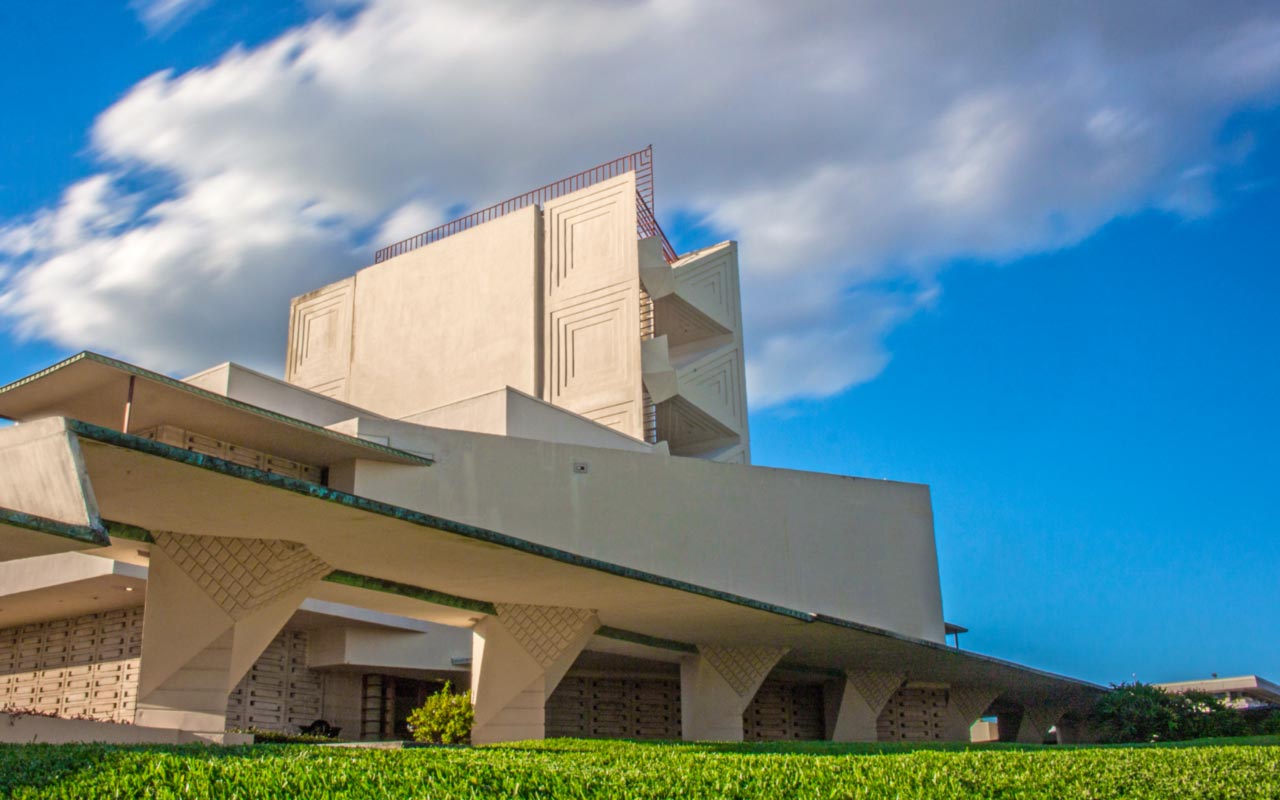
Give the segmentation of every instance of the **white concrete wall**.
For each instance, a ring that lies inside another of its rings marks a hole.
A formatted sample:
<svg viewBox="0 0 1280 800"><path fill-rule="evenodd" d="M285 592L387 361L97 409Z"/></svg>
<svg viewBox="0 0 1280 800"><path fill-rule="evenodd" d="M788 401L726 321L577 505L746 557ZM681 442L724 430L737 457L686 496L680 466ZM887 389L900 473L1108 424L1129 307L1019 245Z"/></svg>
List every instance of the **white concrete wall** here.
<svg viewBox="0 0 1280 800"><path fill-rule="evenodd" d="M470 629L433 625L429 632L394 631L363 626L341 626L311 631L306 663L312 668L363 667L372 672L401 669L437 671L457 671L453 658L470 658L472 645Z"/></svg>
<svg viewBox="0 0 1280 800"><path fill-rule="evenodd" d="M637 452L652 452L653 446L611 428L505 386L499 390L407 417L403 421L434 427L524 438L544 441L621 449Z"/></svg>
<svg viewBox="0 0 1280 800"><path fill-rule="evenodd" d="M183 744L194 743L237 745L253 743L253 736L234 734L198 734L172 729L80 719L65 719L0 712L0 743L11 744L43 743L48 744L87 743L136 744Z"/></svg>
<svg viewBox="0 0 1280 800"><path fill-rule="evenodd" d="M362 414L372 416L369 411L263 374L234 363L223 363L184 379L185 383L213 393L317 425L324 426Z"/></svg>
<svg viewBox="0 0 1280 800"><path fill-rule="evenodd" d="M351 470L333 469L334 485L357 494L484 527L579 554L806 611L825 613L942 643L943 620L928 486L709 462L701 460L520 440L371 420L341 426L346 432L388 436L392 445L435 454L435 467L415 468L360 461ZM587 463L587 474L574 473L574 463Z"/></svg>
<svg viewBox="0 0 1280 800"><path fill-rule="evenodd" d="M350 278L293 300L288 380L390 417L401 417L508 386L537 395L541 380L538 254L540 211L532 206L365 269Z"/></svg>

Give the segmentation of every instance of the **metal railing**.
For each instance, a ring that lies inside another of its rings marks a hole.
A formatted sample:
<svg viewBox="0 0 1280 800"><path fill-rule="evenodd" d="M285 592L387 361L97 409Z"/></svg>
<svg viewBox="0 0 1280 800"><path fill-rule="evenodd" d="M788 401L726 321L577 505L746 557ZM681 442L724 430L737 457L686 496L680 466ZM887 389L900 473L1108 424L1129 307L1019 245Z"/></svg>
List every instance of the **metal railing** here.
<svg viewBox="0 0 1280 800"><path fill-rule="evenodd" d="M646 202L643 196L637 190L637 233L640 238L646 238L650 236L658 236L661 243L663 255L669 265L677 259L677 253L658 224L650 206Z"/></svg>
<svg viewBox="0 0 1280 800"><path fill-rule="evenodd" d="M643 237L655 235L661 237L664 256L669 263L675 260L676 254L657 222L653 212L654 204L653 154L651 145L645 148L469 214L380 249L375 254L375 263L380 263L388 259L430 244L452 235L531 205L539 205L561 196L632 171L636 172L637 208L637 234Z"/></svg>

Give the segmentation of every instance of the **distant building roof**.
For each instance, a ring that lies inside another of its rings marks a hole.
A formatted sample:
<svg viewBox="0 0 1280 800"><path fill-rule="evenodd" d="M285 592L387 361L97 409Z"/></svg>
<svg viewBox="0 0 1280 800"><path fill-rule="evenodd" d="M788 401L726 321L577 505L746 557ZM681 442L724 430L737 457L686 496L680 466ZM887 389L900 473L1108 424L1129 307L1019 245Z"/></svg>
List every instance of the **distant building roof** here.
<svg viewBox="0 0 1280 800"><path fill-rule="evenodd" d="M1219 678L1163 683L1157 685L1169 692L1177 693L1196 691L1218 694L1228 692L1244 694L1273 705L1280 705L1280 685L1255 675L1247 675L1234 677Z"/></svg>

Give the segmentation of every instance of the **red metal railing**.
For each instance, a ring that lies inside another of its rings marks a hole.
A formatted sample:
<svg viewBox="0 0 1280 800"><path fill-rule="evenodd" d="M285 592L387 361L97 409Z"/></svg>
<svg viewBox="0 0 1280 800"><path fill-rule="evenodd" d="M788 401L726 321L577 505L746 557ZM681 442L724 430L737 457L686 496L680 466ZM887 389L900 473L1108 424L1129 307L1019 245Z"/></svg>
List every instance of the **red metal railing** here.
<svg viewBox="0 0 1280 800"><path fill-rule="evenodd" d="M669 264L674 262L677 258L677 254L673 247L658 224L650 206L646 202L643 196L637 190L637 233L640 238L646 238L652 236L659 236L664 257Z"/></svg>
<svg viewBox="0 0 1280 800"><path fill-rule="evenodd" d="M432 229L380 249L375 253L375 263L381 262L531 205L544 203L555 198L632 171L636 172L638 235L644 237L656 235L661 237L664 255L669 263L675 260L675 252L659 226L653 213L654 191L652 145L642 150L629 154L451 221Z"/></svg>

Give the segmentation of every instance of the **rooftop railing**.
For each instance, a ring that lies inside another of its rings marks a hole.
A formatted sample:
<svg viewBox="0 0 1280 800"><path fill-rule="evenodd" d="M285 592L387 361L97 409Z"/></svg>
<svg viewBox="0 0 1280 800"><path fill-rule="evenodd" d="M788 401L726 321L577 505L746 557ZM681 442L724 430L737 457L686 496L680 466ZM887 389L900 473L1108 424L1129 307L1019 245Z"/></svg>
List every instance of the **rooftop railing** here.
<svg viewBox="0 0 1280 800"><path fill-rule="evenodd" d="M675 261L676 253L657 222L653 210L654 204L653 154L651 145L642 150L629 154L474 212L380 249L375 254L375 263L379 263L531 205L539 205L556 198L632 171L636 172L637 208L637 232L640 237L659 236L667 263Z"/></svg>

